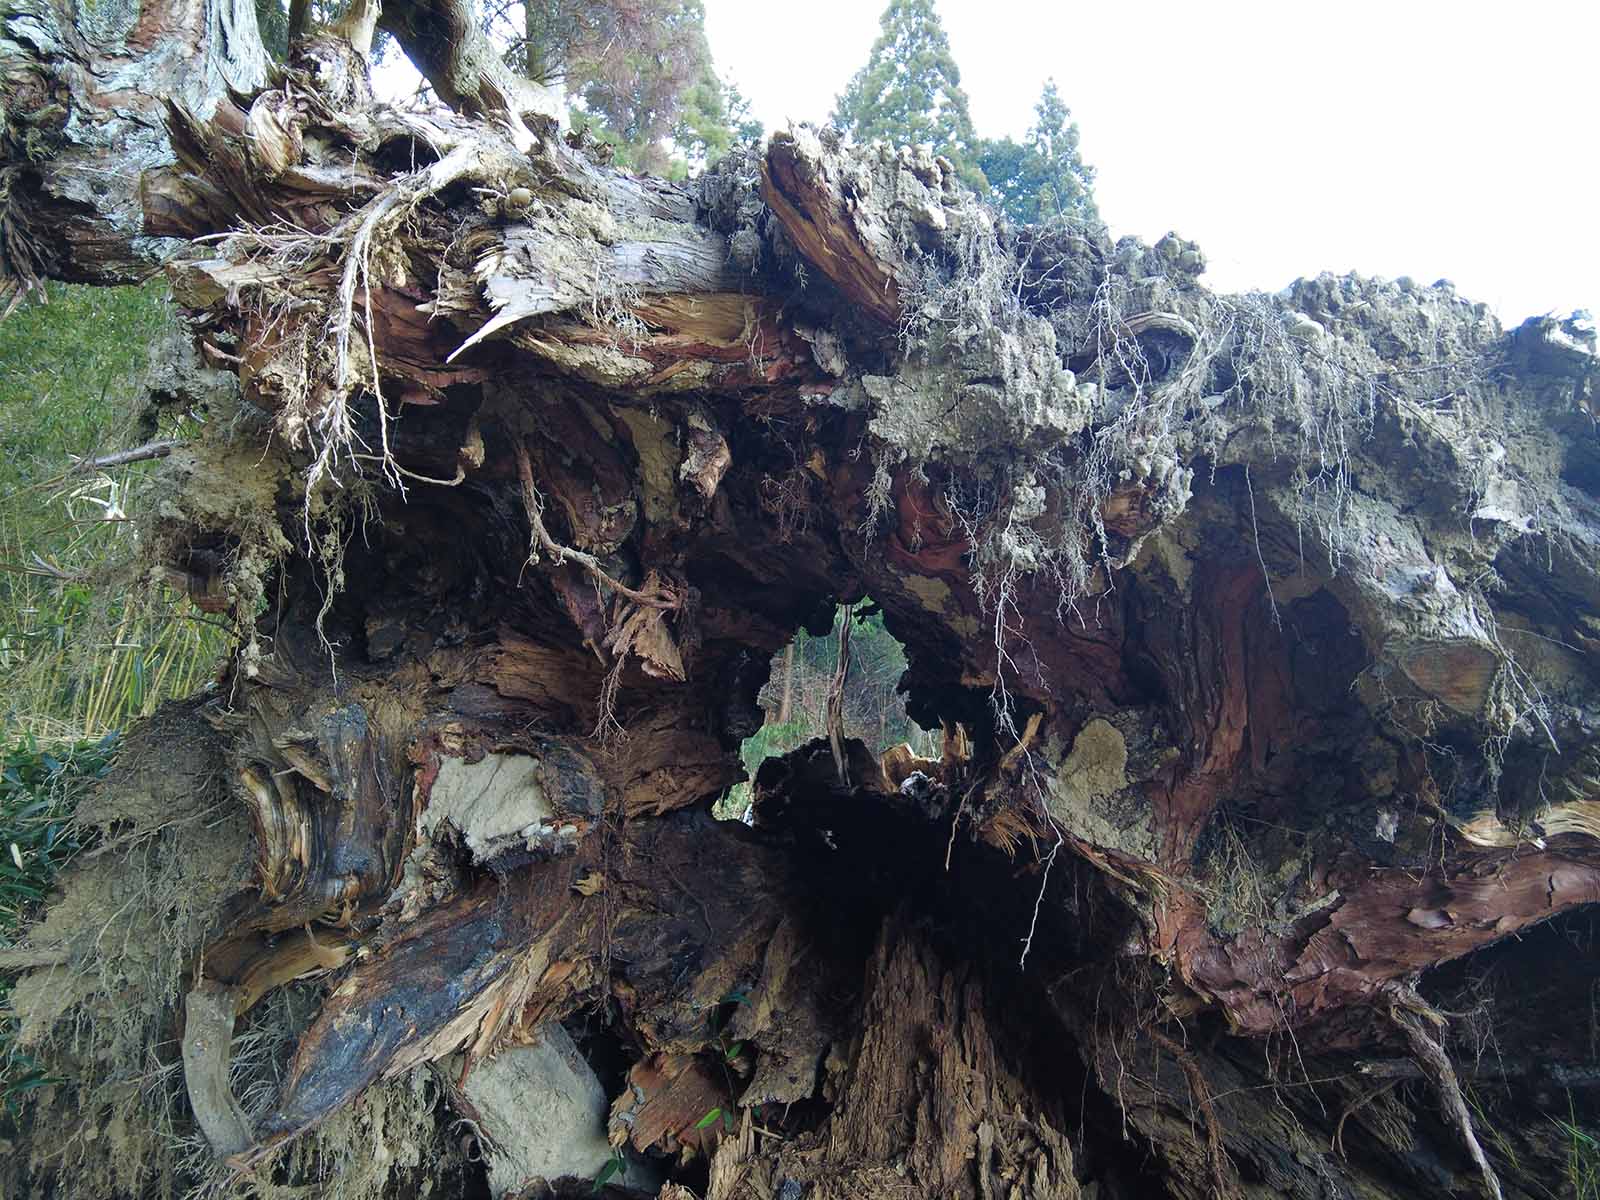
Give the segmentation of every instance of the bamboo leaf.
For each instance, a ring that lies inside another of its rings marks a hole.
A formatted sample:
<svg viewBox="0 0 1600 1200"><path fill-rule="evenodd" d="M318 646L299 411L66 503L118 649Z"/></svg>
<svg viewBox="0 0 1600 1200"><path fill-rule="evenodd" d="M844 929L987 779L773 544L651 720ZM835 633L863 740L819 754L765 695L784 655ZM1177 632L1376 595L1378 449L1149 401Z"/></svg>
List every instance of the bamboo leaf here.
<svg viewBox="0 0 1600 1200"><path fill-rule="evenodd" d="M593 1184L593 1190L596 1194L625 1167L625 1160L620 1152L613 1155L596 1175Z"/></svg>

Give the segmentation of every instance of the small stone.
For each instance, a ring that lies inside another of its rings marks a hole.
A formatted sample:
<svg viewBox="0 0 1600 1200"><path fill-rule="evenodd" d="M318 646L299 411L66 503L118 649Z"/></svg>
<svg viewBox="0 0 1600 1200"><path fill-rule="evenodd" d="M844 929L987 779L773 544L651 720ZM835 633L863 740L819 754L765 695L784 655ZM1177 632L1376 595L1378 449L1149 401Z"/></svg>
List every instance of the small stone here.
<svg viewBox="0 0 1600 1200"><path fill-rule="evenodd" d="M496 1195L515 1195L532 1180L573 1176L581 1178L593 1177L613 1156L605 1131L607 1104L603 1087L564 1029L554 1021L539 1027L539 1041L532 1045L512 1045L474 1066L463 1089L494 1149L488 1151L490 1183Z"/></svg>
<svg viewBox="0 0 1600 1200"><path fill-rule="evenodd" d="M1291 337L1304 341L1318 340L1324 336L1325 331L1322 325L1304 312L1292 312L1286 320L1286 331Z"/></svg>

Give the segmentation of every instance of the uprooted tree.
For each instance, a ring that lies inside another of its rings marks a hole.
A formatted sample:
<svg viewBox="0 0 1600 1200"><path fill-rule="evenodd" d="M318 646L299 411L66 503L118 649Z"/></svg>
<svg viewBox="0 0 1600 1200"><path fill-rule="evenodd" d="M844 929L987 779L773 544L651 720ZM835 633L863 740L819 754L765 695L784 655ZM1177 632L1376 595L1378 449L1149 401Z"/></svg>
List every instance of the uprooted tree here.
<svg viewBox="0 0 1600 1200"><path fill-rule="evenodd" d="M683 188L600 166L486 46L461 0L363 3L269 71L247 2L21 3L4 10L0 239L13 292L47 276L110 283L165 269L193 338L164 357L156 401L204 407L205 435L172 451L146 533L152 568L237 625L241 644L213 689L131 733L114 776L79 816L99 833L24 946L4 951L21 1042L55 1081L33 1091L3 1168L8 1194L482 1194L531 1184L730 1197L1552 1196L1576 1179L1600 1073L1596 951L1583 906L1600 899L1600 449L1592 334L1546 318L1509 332L1450 288L1320 277L1277 297L1212 295L1192 244L1111 242L1093 228L998 224L938 158L792 130ZM869 594L906 650L908 711L945 734L942 757L874 756L836 735L762 766L750 827L708 815L733 782L774 652ZM364 73L375 22L392 32L452 112L375 106Z"/></svg>

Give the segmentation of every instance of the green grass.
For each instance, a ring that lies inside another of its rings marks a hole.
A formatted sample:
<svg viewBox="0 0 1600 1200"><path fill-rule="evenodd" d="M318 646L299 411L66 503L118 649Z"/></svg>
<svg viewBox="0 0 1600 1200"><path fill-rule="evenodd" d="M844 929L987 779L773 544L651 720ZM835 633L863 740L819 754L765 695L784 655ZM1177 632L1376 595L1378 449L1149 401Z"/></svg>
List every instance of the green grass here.
<svg viewBox="0 0 1600 1200"><path fill-rule="evenodd" d="M118 740L114 733L96 740L45 748L29 736L0 749L0 948L16 942L46 897L58 873L83 846L85 837L72 820L78 801L109 771ZM53 1081L38 1063L16 1046L14 1022L9 1013L10 977L0 974L0 1117L13 1119L28 1093Z"/></svg>
<svg viewBox="0 0 1600 1200"><path fill-rule="evenodd" d="M70 741L122 728L169 696L189 693L203 682L228 638L180 600L151 587L139 573L139 520L153 463L134 464L110 471L71 471L72 456L92 456L135 445L158 432L157 423L137 411L151 357L179 328L163 282L136 288L46 287L46 303L26 304L0 325L0 696L0 737L25 732L49 740ZM181 433L186 417L167 416L161 436Z"/></svg>
<svg viewBox="0 0 1600 1200"><path fill-rule="evenodd" d="M110 471L74 469L73 460L131 447L155 436L180 436L195 418L188 414L163 414L160 420L140 412L150 360L179 329L164 283L138 288L46 287L44 303L25 304L0 325L0 949L14 945L40 911L59 873L84 842L72 818L79 801L109 769L121 730L169 696L188 694L205 680L229 636L177 597L149 584L140 536L154 463L133 464ZM10 1004L13 976L0 973L0 1130L14 1118L31 1093L56 1081L18 1045Z"/></svg>
<svg viewBox="0 0 1600 1200"><path fill-rule="evenodd" d="M0 326L0 495L35 484L59 472L67 454L119 448L111 443L134 424L131 401L149 363L151 348L176 329L176 319L163 281L136 288L95 288L48 284L45 290L47 303L25 304Z"/></svg>
<svg viewBox="0 0 1600 1200"><path fill-rule="evenodd" d="M60 871L83 844L72 818L79 800L107 772L122 729L169 696L187 694L203 682L229 638L180 599L150 586L142 569L141 522L154 463L135 464L109 471L73 470L73 456L91 457L181 432L193 418L177 413L155 421L139 412L150 360L179 328L163 283L139 288L46 287L46 303L25 304L0 325L0 949L16 943L39 912ZM18 1046L10 1007L11 975L0 974L0 1127L16 1114L30 1093L55 1081Z"/></svg>
<svg viewBox="0 0 1600 1200"><path fill-rule="evenodd" d="M113 732L95 741L45 748L31 737L21 738L0 752L0 857L0 939L14 939L35 905L42 901L53 878L80 847L79 833L71 823L72 812L87 787L107 774L118 737Z"/></svg>
<svg viewBox="0 0 1600 1200"><path fill-rule="evenodd" d="M1600 1139L1577 1124L1574 1116L1573 1120L1553 1119L1567 1146L1567 1183L1571 1200L1600 1200Z"/></svg>

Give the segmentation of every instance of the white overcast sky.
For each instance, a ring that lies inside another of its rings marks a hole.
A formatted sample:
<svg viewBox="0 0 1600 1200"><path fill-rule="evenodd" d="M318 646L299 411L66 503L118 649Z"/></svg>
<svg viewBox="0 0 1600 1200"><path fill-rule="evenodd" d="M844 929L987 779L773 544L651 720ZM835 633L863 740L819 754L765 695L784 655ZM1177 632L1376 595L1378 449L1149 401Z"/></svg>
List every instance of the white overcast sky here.
<svg viewBox="0 0 1600 1200"><path fill-rule="evenodd" d="M1340 0L1336 3L1129 0L937 0L980 135L1025 134L1043 79L1054 76L1081 129L1083 157L1098 170L1097 200L1114 231L1156 239L1170 229L1199 242L1210 260L1207 282L1218 289L1279 289L1296 277L1328 270L1431 281L1448 276L1462 294L1489 302L1508 325L1536 312L1600 307L1600 1L1488 3L1471 0ZM851 75L865 62L879 27L880 0L705 0L709 39L718 68L736 82L770 130L793 120L823 121Z"/></svg>
<svg viewBox="0 0 1600 1200"><path fill-rule="evenodd" d="M1279 290L1297 277L1328 270L1431 281L1447 276L1464 296L1488 302L1508 326L1534 313L1600 306L1600 0L1332 0L937 0L981 136L1025 135L1043 80L1053 75L1081 130L1083 156L1097 171L1098 205L1115 232L1155 240L1171 229L1200 243L1210 263L1205 282L1220 290ZM704 0L708 35L718 70L738 84L769 131L794 121L824 121L851 76L867 59L885 0ZM401 59L378 70L380 94L409 94L418 78Z"/></svg>

